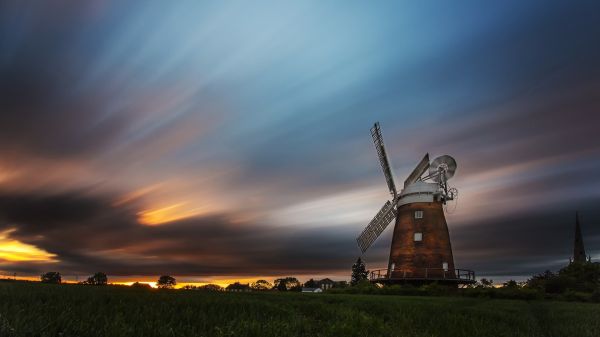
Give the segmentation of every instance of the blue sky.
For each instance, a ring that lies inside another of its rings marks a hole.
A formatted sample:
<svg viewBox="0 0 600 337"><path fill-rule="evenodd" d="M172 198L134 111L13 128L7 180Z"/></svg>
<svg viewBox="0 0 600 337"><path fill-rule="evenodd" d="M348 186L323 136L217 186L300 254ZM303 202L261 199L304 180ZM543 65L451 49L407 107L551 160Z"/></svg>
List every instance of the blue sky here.
<svg viewBox="0 0 600 337"><path fill-rule="evenodd" d="M570 255L575 210L580 209L588 253L598 257L600 213L593 207L599 199L600 142L597 138L600 79L600 10L595 2L465 2L446 4L439 2L181 2L177 4L150 2L8 2L0 10L0 228L5 245L15 241L54 256L52 262L0 260L0 271L36 274L52 265L71 275L101 270L122 276L168 273L190 277L273 275L345 275L358 253L354 240L388 196L369 134L371 123L380 120L397 180L402 181L426 151L433 156L451 154L460 166L452 184L461 192L456 211L447 216L457 265L496 277L518 276L560 267ZM385 234L365 257L370 267L385 266L390 233Z"/></svg>

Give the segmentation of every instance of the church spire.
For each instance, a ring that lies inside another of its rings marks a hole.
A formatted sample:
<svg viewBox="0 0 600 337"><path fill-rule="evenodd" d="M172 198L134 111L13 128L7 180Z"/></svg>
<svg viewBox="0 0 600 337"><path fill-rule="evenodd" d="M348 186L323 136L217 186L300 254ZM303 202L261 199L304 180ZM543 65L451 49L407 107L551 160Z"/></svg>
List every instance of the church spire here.
<svg viewBox="0 0 600 337"><path fill-rule="evenodd" d="M586 255L583 241L581 229L579 221L578 212L576 212L575 238L574 243L574 247L573 262L586 262Z"/></svg>

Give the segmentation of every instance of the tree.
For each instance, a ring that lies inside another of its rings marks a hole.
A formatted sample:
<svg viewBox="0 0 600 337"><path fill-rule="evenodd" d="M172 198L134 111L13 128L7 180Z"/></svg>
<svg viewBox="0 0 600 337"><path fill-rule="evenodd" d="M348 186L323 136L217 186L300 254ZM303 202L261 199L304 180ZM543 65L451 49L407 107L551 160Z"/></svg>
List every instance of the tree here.
<svg viewBox="0 0 600 337"><path fill-rule="evenodd" d="M565 283L567 283L569 289L582 292L592 292L597 289L600 289L600 264L588 261L582 262L574 262L559 270L558 276L566 279Z"/></svg>
<svg viewBox="0 0 600 337"><path fill-rule="evenodd" d="M297 278L293 277L287 277L278 279L277 278L274 282L275 284L274 288L280 291L288 291L286 290L295 291L300 291L301 289L301 285Z"/></svg>
<svg viewBox="0 0 600 337"><path fill-rule="evenodd" d="M163 275L162 274L156 283L157 287L161 289L172 289L177 283L176 284L176 279L171 276L167 275Z"/></svg>
<svg viewBox="0 0 600 337"><path fill-rule="evenodd" d="M198 287L191 285L186 285L180 288L183 290L197 290L198 288Z"/></svg>
<svg viewBox="0 0 600 337"><path fill-rule="evenodd" d="M256 290L262 291L263 290L268 290L272 288L273 286L271 283L265 280L261 279L260 279L255 282L254 282L250 285L251 289Z"/></svg>
<svg viewBox="0 0 600 337"><path fill-rule="evenodd" d="M94 285L106 285L108 280L107 275L101 272L98 272L93 275L89 277L85 283L85 284Z"/></svg>
<svg viewBox="0 0 600 337"><path fill-rule="evenodd" d="M318 288L317 282L313 279L312 278L305 282L304 287L309 288Z"/></svg>
<svg viewBox="0 0 600 337"><path fill-rule="evenodd" d="M279 278L278 280L275 280L275 288L279 291L287 291L287 286L285 282L282 282ZM278 281L279 280L279 283Z"/></svg>
<svg viewBox="0 0 600 337"><path fill-rule="evenodd" d="M559 270L558 274L548 270L544 273L535 275L527 281L526 287L540 290L552 294L561 294L568 291L577 292L584 292L591 293L600 288L600 264L587 261L582 262L574 262Z"/></svg>
<svg viewBox="0 0 600 337"><path fill-rule="evenodd" d="M477 286L477 288L493 288L493 280L489 280L485 278L481 278Z"/></svg>
<svg viewBox="0 0 600 337"><path fill-rule="evenodd" d="M227 291L242 292L250 291L251 289L249 284L243 284L239 282L236 282L232 284L229 284L226 288Z"/></svg>
<svg viewBox="0 0 600 337"><path fill-rule="evenodd" d="M369 279L368 278L368 272L365 265L360 257L359 257L355 263L352 267L351 284L353 286L357 285L360 281Z"/></svg>
<svg viewBox="0 0 600 337"><path fill-rule="evenodd" d="M149 284L137 282L134 282L131 286L132 288L145 289L150 289L152 288Z"/></svg>
<svg viewBox="0 0 600 337"><path fill-rule="evenodd" d="M514 280L511 279L506 282L503 283L503 287L506 288L519 288L519 284Z"/></svg>
<svg viewBox="0 0 600 337"><path fill-rule="evenodd" d="M58 272L48 272L46 273L41 275L40 278L42 283L46 283L59 284L62 282L61 274Z"/></svg>
<svg viewBox="0 0 600 337"><path fill-rule="evenodd" d="M225 289L219 285L215 284L209 284L199 287L200 289L208 291L222 291Z"/></svg>
<svg viewBox="0 0 600 337"><path fill-rule="evenodd" d="M556 277L556 274L555 274L549 270L547 270L543 273L534 275L529 279L527 281L526 286L529 288L545 291L546 283L547 281Z"/></svg>

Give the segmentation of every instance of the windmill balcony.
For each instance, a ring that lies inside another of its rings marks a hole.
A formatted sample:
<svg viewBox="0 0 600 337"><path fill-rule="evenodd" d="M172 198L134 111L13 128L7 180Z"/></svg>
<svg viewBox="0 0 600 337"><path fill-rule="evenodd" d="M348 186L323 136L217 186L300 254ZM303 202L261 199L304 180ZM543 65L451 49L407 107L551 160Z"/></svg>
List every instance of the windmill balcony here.
<svg viewBox="0 0 600 337"><path fill-rule="evenodd" d="M374 283L392 284L393 283L427 283L434 282L456 284L470 284L475 283L475 274L473 270L457 269L429 268L423 268L419 269L412 269L408 270L404 269L394 269L390 273L388 269L381 269L370 271L369 280Z"/></svg>

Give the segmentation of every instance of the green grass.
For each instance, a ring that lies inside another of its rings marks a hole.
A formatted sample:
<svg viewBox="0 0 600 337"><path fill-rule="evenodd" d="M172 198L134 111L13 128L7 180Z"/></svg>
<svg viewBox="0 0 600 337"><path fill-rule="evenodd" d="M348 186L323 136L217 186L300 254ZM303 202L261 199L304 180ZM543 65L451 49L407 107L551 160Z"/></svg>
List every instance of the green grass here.
<svg viewBox="0 0 600 337"><path fill-rule="evenodd" d="M527 301L462 298L283 293L215 293L195 291L159 291L106 286L102 287L70 285L54 285L20 282L0 282L0 336L226 336L477 336L600 336L600 304L542 301Z"/></svg>

